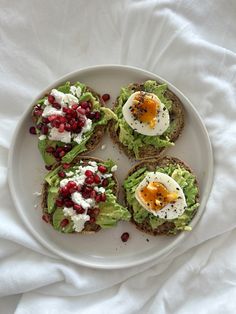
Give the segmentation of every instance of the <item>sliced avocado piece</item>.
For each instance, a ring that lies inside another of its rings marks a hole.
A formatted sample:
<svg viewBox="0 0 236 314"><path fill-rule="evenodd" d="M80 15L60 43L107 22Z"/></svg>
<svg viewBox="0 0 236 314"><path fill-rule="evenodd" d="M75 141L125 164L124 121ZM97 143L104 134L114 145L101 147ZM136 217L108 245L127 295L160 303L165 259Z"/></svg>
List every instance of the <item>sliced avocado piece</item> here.
<svg viewBox="0 0 236 314"><path fill-rule="evenodd" d="M48 145L48 140L46 139L44 140L39 140L38 143L38 147L41 154L46 165L53 165L56 161L55 157L50 153L48 153L46 152L46 148L49 146L54 146L52 145ZM55 146L55 143L54 144Z"/></svg>
<svg viewBox="0 0 236 314"><path fill-rule="evenodd" d="M64 233L70 233L74 232L73 226L73 222L71 221L70 217L65 217L62 208L56 208L55 212L53 214L53 227L57 230ZM61 222L65 219L68 219L69 223L64 227L61 226Z"/></svg>
<svg viewBox="0 0 236 314"><path fill-rule="evenodd" d="M59 188L57 187L51 186L51 188L50 186L48 190L47 201L47 209L48 213L52 213L54 210L56 206L55 207L55 202L58 196L58 194Z"/></svg>
<svg viewBox="0 0 236 314"><path fill-rule="evenodd" d="M58 167L53 170L49 172L48 173L45 177L45 180L50 186L54 184L55 185L57 185L57 182L59 185L59 179L60 181L58 174L58 173L60 166Z"/></svg>

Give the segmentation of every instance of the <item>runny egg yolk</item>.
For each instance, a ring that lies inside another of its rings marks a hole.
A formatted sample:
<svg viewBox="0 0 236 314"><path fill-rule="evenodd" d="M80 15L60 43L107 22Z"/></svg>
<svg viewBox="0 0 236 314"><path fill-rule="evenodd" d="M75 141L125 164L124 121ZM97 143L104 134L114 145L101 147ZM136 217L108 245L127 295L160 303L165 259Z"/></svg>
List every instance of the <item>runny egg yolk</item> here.
<svg viewBox="0 0 236 314"><path fill-rule="evenodd" d="M137 95L136 95L132 102L131 111L134 117L141 122L146 123L148 123L151 128L155 128L157 121L157 116L160 105L157 101L150 96L143 92L141 92Z"/></svg>
<svg viewBox="0 0 236 314"><path fill-rule="evenodd" d="M158 182L150 182L149 184L142 188L139 192L139 196L142 201L152 210L157 211L161 209L167 205L168 204L177 200L178 196L178 194L174 192L169 192L163 184Z"/></svg>

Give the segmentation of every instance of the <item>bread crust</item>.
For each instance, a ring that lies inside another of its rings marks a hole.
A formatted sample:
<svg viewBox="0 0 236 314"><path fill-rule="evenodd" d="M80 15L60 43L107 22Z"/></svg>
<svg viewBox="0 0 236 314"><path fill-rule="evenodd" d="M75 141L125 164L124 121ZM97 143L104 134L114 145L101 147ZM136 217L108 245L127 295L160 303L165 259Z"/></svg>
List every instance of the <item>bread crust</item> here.
<svg viewBox="0 0 236 314"><path fill-rule="evenodd" d="M43 184L42 191L42 198L41 205L43 212L49 215L49 221L52 225L52 218L53 214L49 214L47 213L47 200L49 184L45 181ZM93 223L85 222L85 227L81 233L84 234L92 234L99 231L101 227L95 223ZM80 161L88 161L105 162L101 159L89 156L79 156L75 158L71 164L71 166L75 165L76 164ZM114 173L112 177L115 182L115 185L112 190L115 195L118 196L119 190L119 186L118 181ZM52 170L56 168L61 164L59 163L53 166ZM74 233L79 233L77 232L71 232Z"/></svg>
<svg viewBox="0 0 236 314"><path fill-rule="evenodd" d="M139 160L150 158L154 158L164 153L167 148L163 147L158 149L151 145L146 145L140 148L139 153L140 158L136 158L134 152L122 143L120 142L119 137L119 127L116 131L115 125L116 127L116 121L111 120L108 125L110 136L113 142L119 146L120 150L122 150L129 158ZM184 126L184 108L182 103L178 97L171 91L168 88L165 93L165 97L172 101L172 108L170 112L170 121L176 120L176 128L169 136L170 142L175 142L181 134ZM134 92L144 90L144 85L135 83L130 85ZM113 110L118 106L118 97L114 105ZM161 84L157 82L158 85L162 85Z"/></svg>
<svg viewBox="0 0 236 314"><path fill-rule="evenodd" d="M194 182L198 188L198 194L196 195L195 202L198 203L199 201L199 185L195 175L191 169L186 163L179 159L175 157L167 156L163 156L165 157L161 157L153 159L147 159L142 161L137 164L132 168L130 170L127 175L126 179L135 172L141 168L145 167L150 171L155 171L155 170L157 166L162 167L169 166L167 165L173 164L177 164L184 168L195 176L195 182ZM147 218L141 223L137 223L133 218L133 209L130 205L127 200L125 191L124 190L125 199L125 203L132 216L131 221L136 227L138 229L141 231L154 236L163 235L173 235L169 232L175 228L175 226L173 222L167 221L155 229L152 229L149 223ZM197 210L197 208L194 213L194 215L196 214Z"/></svg>

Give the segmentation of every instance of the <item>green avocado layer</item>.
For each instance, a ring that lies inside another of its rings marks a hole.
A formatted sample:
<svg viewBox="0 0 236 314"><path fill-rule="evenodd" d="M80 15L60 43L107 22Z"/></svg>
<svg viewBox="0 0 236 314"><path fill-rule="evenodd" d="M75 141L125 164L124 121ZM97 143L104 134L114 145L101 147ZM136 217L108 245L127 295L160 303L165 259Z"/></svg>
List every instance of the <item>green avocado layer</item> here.
<svg viewBox="0 0 236 314"><path fill-rule="evenodd" d="M179 184L183 191L186 199L187 207L185 211L182 215L177 218L168 220L166 219L158 218L141 206L135 197L135 191L139 184L144 179L148 172L148 171L145 167L141 168L135 172L126 179L124 183L124 187L126 194L127 201L133 210L133 218L136 222L141 224L145 218L148 218L149 224L153 230L167 221L174 222L175 228L169 232L172 234L176 234L178 231L187 230L192 230L188 225L191 221L199 204L200 203L196 203L196 197L198 194L198 188L195 183L195 176L191 173L177 164L171 164L165 167L157 167L156 171L164 173L170 176Z"/></svg>
<svg viewBox="0 0 236 314"><path fill-rule="evenodd" d="M55 169L51 171L46 175L45 180L48 184L47 203L43 211L52 215L52 224L55 229L61 232L66 233L70 233L74 232L72 220L67 215L65 218L63 211L63 207L57 207L55 202L59 195L59 190L60 182L61 178L57 174L62 170L66 173L75 173L75 170L79 168L80 162L66 170L60 166ZM109 182L108 186L105 189L106 197L106 201L98 204L100 211L96 219L96 223L102 228L110 228L116 225L119 220L129 221L131 217L130 212L124 207L118 203L115 195L113 194L112 189L115 184L114 178L108 178ZM107 167L109 173L111 169L114 165L114 163L111 159L103 163L98 163L98 165L101 164ZM66 218L69 222L64 229L61 225L62 220Z"/></svg>
<svg viewBox="0 0 236 314"><path fill-rule="evenodd" d="M71 82L66 82L64 85L57 87L57 90L64 93L70 93L70 86L81 87L81 95L78 101L90 101L93 106L93 110L99 111L101 114L101 118L97 121L93 121L91 129L83 134L83 138L80 144L74 141L71 142L72 148L62 159L62 162L69 163L78 155L83 152L87 150L86 145L90 138L94 132L95 127L99 125L107 125L108 121L112 119L117 119L116 115L108 108L101 106L97 98L95 98L91 92L87 88L83 83L77 82L74 84L69 83ZM47 153L46 150L47 147L51 147L62 146L67 145L64 143L59 141L55 141L49 140L46 136L46 139L41 140L39 139L38 143L38 147L44 161L46 165L50 166L57 162L55 158L51 153ZM44 108L44 102L46 97L42 98L36 103L41 105L42 109ZM42 117L39 117L36 122L36 126L42 122ZM40 131L36 128L38 135L40 135Z"/></svg>
<svg viewBox="0 0 236 314"><path fill-rule="evenodd" d="M174 146L174 144L169 140L168 135L172 133L172 132L175 127L175 123L173 120L170 124L169 127L162 135L158 136L149 136L141 134L133 130L128 124L125 120L122 113L122 109L124 105L128 99L135 91L132 84L127 87L122 88L120 94L118 98L118 105L116 106L114 111L118 118L116 125L116 129L119 129L119 139L122 144L128 147L129 150L133 151L137 159L140 157L139 152L140 148L151 145L158 149L164 147ZM156 81L149 80L144 82L143 87L144 92L154 93L158 97L165 106L170 113L172 106L172 101L166 98L164 95L167 89L167 84L158 85Z"/></svg>

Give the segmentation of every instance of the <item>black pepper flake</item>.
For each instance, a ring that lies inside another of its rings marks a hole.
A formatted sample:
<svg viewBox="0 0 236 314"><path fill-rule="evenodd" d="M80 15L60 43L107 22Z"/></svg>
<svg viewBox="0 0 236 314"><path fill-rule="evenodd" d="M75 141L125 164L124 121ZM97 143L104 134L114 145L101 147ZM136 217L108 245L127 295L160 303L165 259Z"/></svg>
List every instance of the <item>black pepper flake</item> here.
<svg viewBox="0 0 236 314"><path fill-rule="evenodd" d="M176 190L180 190L177 186Z"/></svg>
<svg viewBox="0 0 236 314"><path fill-rule="evenodd" d="M146 241L149 242L149 239L147 237Z"/></svg>
<svg viewBox="0 0 236 314"><path fill-rule="evenodd" d="M166 109L166 107L164 107L163 110L164 112Z"/></svg>

